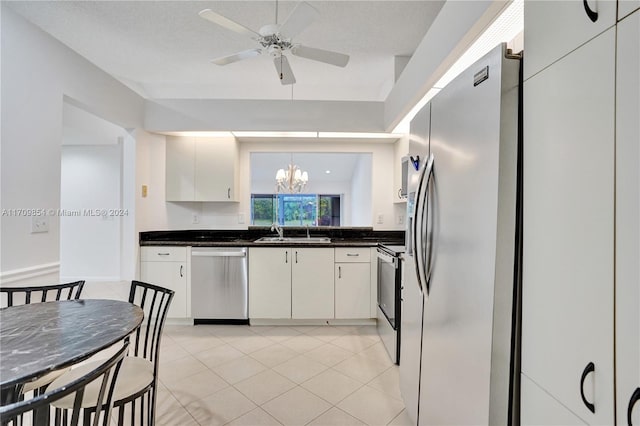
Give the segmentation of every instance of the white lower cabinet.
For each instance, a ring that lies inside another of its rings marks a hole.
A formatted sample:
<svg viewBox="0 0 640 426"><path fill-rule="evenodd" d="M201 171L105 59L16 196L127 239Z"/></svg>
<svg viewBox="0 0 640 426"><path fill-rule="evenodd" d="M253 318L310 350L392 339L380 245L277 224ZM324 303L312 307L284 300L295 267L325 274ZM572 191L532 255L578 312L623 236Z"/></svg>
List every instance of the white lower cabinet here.
<svg viewBox="0 0 640 426"><path fill-rule="evenodd" d="M191 318L190 299L191 301L188 273L188 247L141 246L141 254L140 277L141 281L167 288L173 290L175 293L168 312L168 318Z"/></svg>
<svg viewBox="0 0 640 426"><path fill-rule="evenodd" d="M335 319L344 319L369 318L371 315L371 279L370 248L336 248L335 279Z"/></svg>
<svg viewBox="0 0 640 426"><path fill-rule="evenodd" d="M249 317L253 319L263 318L278 319L291 318L291 248L269 248L249 247Z"/></svg>
<svg viewBox="0 0 640 426"><path fill-rule="evenodd" d="M334 290L333 275L334 253L332 248L252 247L249 250L249 315L251 319L284 319L288 318L309 319L334 318Z"/></svg>
<svg viewBox="0 0 640 426"><path fill-rule="evenodd" d="M295 319L321 319L334 317L334 279L333 275L334 255L333 249L327 248L292 248L293 257L291 287L291 317Z"/></svg>
<svg viewBox="0 0 640 426"><path fill-rule="evenodd" d="M249 319L371 319L371 298L373 293L371 271L371 248L353 248L294 247L249 247Z"/></svg>

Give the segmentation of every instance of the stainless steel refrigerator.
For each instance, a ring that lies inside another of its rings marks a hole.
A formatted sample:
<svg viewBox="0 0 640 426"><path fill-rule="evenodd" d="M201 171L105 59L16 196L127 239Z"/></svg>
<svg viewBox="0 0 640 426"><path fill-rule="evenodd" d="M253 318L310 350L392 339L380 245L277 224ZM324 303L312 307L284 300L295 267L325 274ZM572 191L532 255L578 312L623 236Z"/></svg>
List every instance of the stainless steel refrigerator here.
<svg viewBox="0 0 640 426"><path fill-rule="evenodd" d="M409 417L419 425L492 425L509 424L518 417L519 325L519 281L521 252L519 128L520 59L500 45L470 67L438 93L412 121L410 153L418 166L408 176L407 229L401 334L402 345L400 368L401 389Z"/></svg>

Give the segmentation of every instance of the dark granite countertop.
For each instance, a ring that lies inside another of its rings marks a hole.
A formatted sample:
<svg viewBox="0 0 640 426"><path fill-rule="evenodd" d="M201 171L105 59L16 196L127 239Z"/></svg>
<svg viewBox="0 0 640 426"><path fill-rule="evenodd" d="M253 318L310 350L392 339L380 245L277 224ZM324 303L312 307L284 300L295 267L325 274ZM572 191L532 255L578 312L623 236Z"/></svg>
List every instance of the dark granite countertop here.
<svg viewBox="0 0 640 426"><path fill-rule="evenodd" d="M375 247L380 243L404 245L404 231L376 231L369 227L319 227L309 228L309 236L314 237L331 237L331 243L321 243L297 242L293 241L268 243L262 242L255 242L258 238L277 236L269 227L251 227L245 230L187 230L165 231L149 231L140 233L140 246L189 246L212 247L238 246L247 247L272 247L293 246L316 247ZM284 232L284 237L306 237L308 228L303 227L285 227Z"/></svg>

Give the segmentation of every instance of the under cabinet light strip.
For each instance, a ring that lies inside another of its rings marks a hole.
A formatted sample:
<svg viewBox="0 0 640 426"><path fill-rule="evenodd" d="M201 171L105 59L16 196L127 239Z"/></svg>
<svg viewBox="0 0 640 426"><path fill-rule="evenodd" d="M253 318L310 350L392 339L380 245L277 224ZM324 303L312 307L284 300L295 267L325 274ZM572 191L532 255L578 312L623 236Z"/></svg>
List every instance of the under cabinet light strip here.
<svg viewBox="0 0 640 426"><path fill-rule="evenodd" d="M231 133L236 137L245 137L268 138L318 138L318 132L281 132L259 131L232 131Z"/></svg>
<svg viewBox="0 0 640 426"><path fill-rule="evenodd" d="M374 139L398 139L401 135L389 133L375 133L353 132L318 132L318 137L323 138L351 138Z"/></svg>

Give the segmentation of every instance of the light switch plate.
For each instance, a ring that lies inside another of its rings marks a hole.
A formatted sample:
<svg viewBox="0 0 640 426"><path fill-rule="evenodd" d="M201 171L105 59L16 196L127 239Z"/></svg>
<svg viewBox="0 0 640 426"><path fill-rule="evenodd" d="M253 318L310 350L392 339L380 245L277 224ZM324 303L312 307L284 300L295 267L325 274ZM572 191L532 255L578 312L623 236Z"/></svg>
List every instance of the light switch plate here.
<svg viewBox="0 0 640 426"><path fill-rule="evenodd" d="M31 233L45 233L49 231L49 219L45 216L31 216Z"/></svg>

